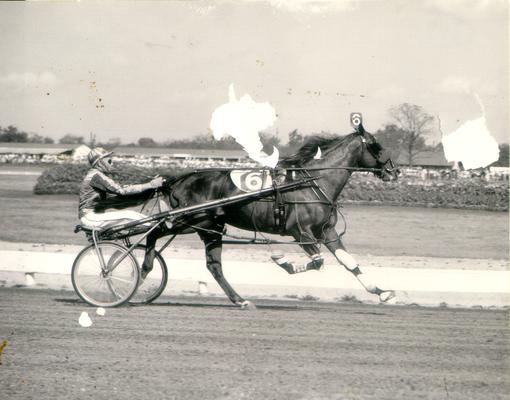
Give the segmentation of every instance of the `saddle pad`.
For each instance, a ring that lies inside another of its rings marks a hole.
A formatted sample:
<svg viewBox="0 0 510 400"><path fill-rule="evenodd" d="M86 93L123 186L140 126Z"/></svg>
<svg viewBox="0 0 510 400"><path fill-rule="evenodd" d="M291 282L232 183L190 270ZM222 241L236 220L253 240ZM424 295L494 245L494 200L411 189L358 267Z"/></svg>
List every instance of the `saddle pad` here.
<svg viewBox="0 0 510 400"><path fill-rule="evenodd" d="M261 189L268 188L272 186L272 179L269 170L232 170L230 174L231 179L237 188L244 192L249 192L256 191Z"/></svg>

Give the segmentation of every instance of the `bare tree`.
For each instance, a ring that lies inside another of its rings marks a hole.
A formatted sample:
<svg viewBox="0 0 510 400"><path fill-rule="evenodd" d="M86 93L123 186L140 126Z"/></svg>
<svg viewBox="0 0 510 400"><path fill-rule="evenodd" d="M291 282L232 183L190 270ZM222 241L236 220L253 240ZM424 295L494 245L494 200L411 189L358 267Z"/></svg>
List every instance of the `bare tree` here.
<svg viewBox="0 0 510 400"><path fill-rule="evenodd" d="M403 132L402 144L407 158L408 165L413 166L416 156L427 148L425 138L432 133L432 125L434 117L425 112L421 106L411 104L407 103L403 103L396 107L391 108L389 112L395 123Z"/></svg>
<svg viewBox="0 0 510 400"><path fill-rule="evenodd" d="M405 147L406 131L394 124L387 124L381 129L377 130L374 134L383 147L391 152L391 157L395 160L399 159L400 155Z"/></svg>

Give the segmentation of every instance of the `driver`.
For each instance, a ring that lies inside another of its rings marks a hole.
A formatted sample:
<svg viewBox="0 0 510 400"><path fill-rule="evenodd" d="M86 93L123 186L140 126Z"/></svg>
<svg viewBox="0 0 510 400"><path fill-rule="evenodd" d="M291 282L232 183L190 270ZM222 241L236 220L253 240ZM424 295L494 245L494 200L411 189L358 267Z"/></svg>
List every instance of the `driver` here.
<svg viewBox="0 0 510 400"><path fill-rule="evenodd" d="M143 214L132 210L127 210L104 212L96 212L96 208L107 196L107 194L112 194L124 196L128 195L141 193L145 191L158 188L162 186L164 181L162 177L157 177L149 182L143 184L127 185L122 186L108 176L112 171L112 152L108 152L100 146L89 151L88 158L91 168L86 175L81 185L79 193L79 217L82 224L87 227L92 228L101 228L112 223L128 222L141 219L147 217Z"/></svg>

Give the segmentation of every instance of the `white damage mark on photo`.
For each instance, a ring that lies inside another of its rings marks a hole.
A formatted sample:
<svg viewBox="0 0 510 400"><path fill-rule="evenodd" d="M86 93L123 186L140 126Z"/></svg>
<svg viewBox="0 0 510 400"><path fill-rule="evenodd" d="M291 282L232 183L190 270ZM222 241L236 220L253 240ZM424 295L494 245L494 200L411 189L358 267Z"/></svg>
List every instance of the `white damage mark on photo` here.
<svg viewBox="0 0 510 400"><path fill-rule="evenodd" d="M499 148L496 139L492 136L487 127L484 108L478 95L474 94L482 110L482 116L473 120L469 120L460 126L459 128L442 138L445 157L448 162L462 162L464 169L473 169L486 167L499 159Z"/></svg>
<svg viewBox="0 0 510 400"><path fill-rule="evenodd" d="M87 312L83 311L80 316L78 321L81 326L84 327L89 327L92 325L92 321L89 316Z"/></svg>
<svg viewBox="0 0 510 400"><path fill-rule="evenodd" d="M273 151L271 155L267 155L263 150L263 146L259 134L262 130L272 126L276 119L276 114L274 109L268 102L258 103L253 100L250 95L245 94L237 101L233 84L229 85L229 102L222 105L216 108L211 117L210 128L216 140L220 140L228 135L233 137L243 148L248 154L250 158L267 167L274 168L278 162L279 158L279 152L277 148L273 146Z"/></svg>
<svg viewBox="0 0 510 400"><path fill-rule="evenodd" d="M98 307L96 311L96 314L100 316L104 316L105 314L105 309L102 307Z"/></svg>

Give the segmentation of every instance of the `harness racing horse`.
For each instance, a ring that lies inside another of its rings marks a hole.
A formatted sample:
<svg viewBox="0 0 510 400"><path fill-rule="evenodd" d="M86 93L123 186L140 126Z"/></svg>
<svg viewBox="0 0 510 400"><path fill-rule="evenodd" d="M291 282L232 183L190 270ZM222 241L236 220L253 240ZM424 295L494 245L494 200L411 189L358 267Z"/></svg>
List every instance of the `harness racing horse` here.
<svg viewBox="0 0 510 400"><path fill-rule="evenodd" d="M367 275L363 274L356 260L347 252L335 227L337 220L337 199L353 171L369 170L384 181L397 180L398 172L388 154L375 139L359 124L357 131L346 136L330 138L314 137L299 149L296 154L282 160L277 166L277 171L284 173L273 179L290 181L310 177L318 177L313 182L263 199L250 198L241 202L202 212L187 218L174 220L171 229L157 230L147 238L147 252L142 268L142 276L146 276L151 269L156 241L159 237L170 234L198 233L205 246L207 268L232 302L244 308L252 305L240 296L227 281L222 270L222 238L226 224L250 231L287 235L293 237L311 259L306 265L294 265L280 255L272 255L273 260L290 274L322 268L324 262L318 246L325 245L342 265L356 277L368 292L379 296L380 301L387 301L396 295L392 290L383 290L371 281ZM168 177L168 185L162 190L173 208L184 207L239 194L240 190L230 178L230 170L213 169L195 171L179 177ZM277 201L285 210L285 218L279 223L281 215L277 215ZM319 160L315 157L319 148L322 156Z"/></svg>

